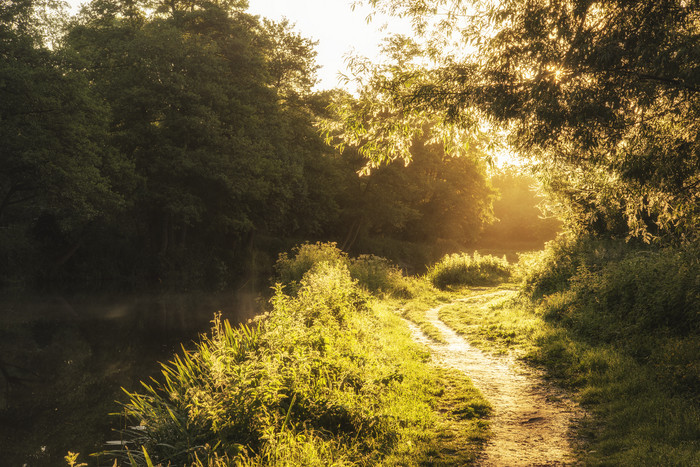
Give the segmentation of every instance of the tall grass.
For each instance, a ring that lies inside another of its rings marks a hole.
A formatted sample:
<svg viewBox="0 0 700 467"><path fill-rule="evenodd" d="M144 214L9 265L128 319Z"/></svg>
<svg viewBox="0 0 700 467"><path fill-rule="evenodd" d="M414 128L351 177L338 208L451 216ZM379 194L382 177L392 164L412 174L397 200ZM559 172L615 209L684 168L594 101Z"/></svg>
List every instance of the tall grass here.
<svg viewBox="0 0 700 467"><path fill-rule="evenodd" d="M144 385L140 393L129 393L123 412L133 427L123 433L128 450L114 453L129 464L198 465L404 465L417 463L452 465L473 461L486 436L488 406L465 377L449 372L440 372L426 365L427 354L413 343L407 330L389 305L374 304L368 292L353 279L342 255L326 245L301 247L295 257L282 257L279 272L296 284L291 293L278 283L268 312L246 326L234 327L217 316L210 331L192 351L185 350L164 366L161 378ZM459 449L446 450L440 436L444 424L459 425L463 434L455 438ZM459 412L440 404L448 395L458 401ZM364 270L378 261L364 258L361 265ZM294 275L306 269L298 280Z"/></svg>
<svg viewBox="0 0 700 467"><path fill-rule="evenodd" d="M475 251L473 255L463 254L455 254L447 255L429 269L426 275L427 279L437 288L445 289L451 286L470 286L493 285L508 279L511 273L511 268L505 257L499 258L490 255L482 256Z"/></svg>

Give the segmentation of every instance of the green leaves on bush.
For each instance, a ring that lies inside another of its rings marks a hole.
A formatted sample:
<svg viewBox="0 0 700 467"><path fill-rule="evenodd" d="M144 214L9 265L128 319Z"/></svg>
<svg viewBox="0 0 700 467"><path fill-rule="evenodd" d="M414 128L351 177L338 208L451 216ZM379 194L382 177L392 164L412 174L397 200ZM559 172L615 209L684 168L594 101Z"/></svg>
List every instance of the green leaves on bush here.
<svg viewBox="0 0 700 467"><path fill-rule="evenodd" d="M314 244L305 243L294 248L294 254L291 258L286 252L280 254L275 266L276 280L285 285L285 289L290 292L296 292L303 277L314 265L324 262L333 265L348 264L348 255L336 247L336 243L332 242L326 243L318 242Z"/></svg>
<svg viewBox="0 0 700 467"><path fill-rule="evenodd" d="M653 332L663 328L671 329L674 334L700 330L700 264L697 247L691 244L681 247L652 248L648 246L638 247L620 241L581 239L575 241L560 241L551 243L545 252L527 261L529 272L524 276L525 292L536 299L540 299L549 317L569 316L571 324L584 327L596 325L598 338L617 339L620 327L630 336ZM563 294L567 297L564 304L558 296Z"/></svg>
<svg viewBox="0 0 700 467"><path fill-rule="evenodd" d="M284 290L289 293L294 293L299 289L301 278L316 265L323 263L331 265L343 265L348 269L352 278L357 281L360 286L373 293L387 293L399 297L408 298L413 295L413 286L412 281L403 275L402 271L385 258L372 255L361 255L356 258L350 258L332 242L326 243L318 242L314 244L306 243L295 248L292 258L286 253L281 253L275 266L276 280L284 284Z"/></svg>
<svg viewBox="0 0 700 467"><path fill-rule="evenodd" d="M658 247L590 237L554 241L542 254L531 256L524 266L531 270L524 275L524 292L533 300L532 313L543 318L542 329L547 330L540 337L531 358L567 385L580 388L581 401L589 407L592 418L582 431L594 433L580 461L586 465L698 465L698 396L700 384L700 244L689 242L683 245Z"/></svg>

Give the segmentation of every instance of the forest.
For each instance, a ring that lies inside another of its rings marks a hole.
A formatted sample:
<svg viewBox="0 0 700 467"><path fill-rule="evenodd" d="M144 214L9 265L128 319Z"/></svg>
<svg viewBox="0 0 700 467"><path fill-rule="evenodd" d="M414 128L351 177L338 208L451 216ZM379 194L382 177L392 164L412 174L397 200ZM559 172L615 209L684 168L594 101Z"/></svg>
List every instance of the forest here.
<svg viewBox="0 0 700 467"><path fill-rule="evenodd" d="M328 106L351 96L341 90L313 92L316 70L314 44L294 31L286 21L278 24L245 13L245 3L164 2L154 10L138 2L92 2L78 16L68 19L49 12L50 3L15 1L3 10L2 115L3 164L0 212L2 242L0 279L4 288L87 291L108 289L197 288L219 289L236 285L255 271L265 279L277 254L304 240L335 240L347 251L384 254L417 268L430 257L402 257L392 244L474 243L493 216L491 202L495 195L479 145L473 147L469 157L451 157L440 144L428 144L429 134L411 141L414 164L391 163L363 178L356 175L366 164L356 149L339 150L327 144L318 127L318 120L341 121Z"/></svg>
<svg viewBox="0 0 700 467"><path fill-rule="evenodd" d="M247 0L91 0L72 16L59 0L5 0L0 9L0 428L0 461L31 465L542 465L692 465L700 463L700 93L700 0L500 0L359 0L377 13L410 20L414 35L388 35L381 63L351 56L348 89L317 90L316 44L287 20L274 21L249 13ZM475 373L440 363L451 335L491 355L508 354L555 387L543 399L573 400L567 434L558 434L563 454L535 449L527 458L503 458L501 401ZM124 311L115 299L140 296L162 300L133 313ZM498 154L518 154L519 165L497 165ZM104 311L86 312L79 305L95 299ZM227 311L246 298L248 316Z"/></svg>

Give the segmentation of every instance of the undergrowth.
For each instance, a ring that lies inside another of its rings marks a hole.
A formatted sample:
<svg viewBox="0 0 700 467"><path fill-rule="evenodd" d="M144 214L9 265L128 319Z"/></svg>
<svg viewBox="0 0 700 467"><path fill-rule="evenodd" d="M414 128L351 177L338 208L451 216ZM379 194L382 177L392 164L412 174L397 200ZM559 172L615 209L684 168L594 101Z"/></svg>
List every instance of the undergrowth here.
<svg viewBox="0 0 700 467"><path fill-rule="evenodd" d="M440 289L447 289L448 287L494 285L504 281L510 277L511 268L505 257L501 258L489 255L481 256L476 250L473 255L464 254L455 254L447 255L429 269L425 277L436 287Z"/></svg>
<svg viewBox="0 0 700 467"><path fill-rule="evenodd" d="M300 246L295 257L281 256L277 273L294 287L277 284L269 311L247 325L234 327L217 316L210 331L193 350L184 350L163 367L161 378L144 384L141 393L129 393L123 415L131 427L122 433L126 449L110 453L126 465L260 466L265 465L462 465L473 462L489 431L485 418L490 408L466 377L454 371L439 370L428 364L429 354L415 343L394 308L395 300L375 301L367 291L373 289L389 293L407 286L386 263L367 257L351 264L363 271L363 288L352 278L346 257L329 244ZM388 276L390 285L375 278Z"/></svg>
<svg viewBox="0 0 700 467"><path fill-rule="evenodd" d="M696 245L660 248L608 240L582 239L573 240L559 239L541 253L528 256L518 265L523 282L520 298L498 300L485 304L457 304L443 308L440 315L450 326L468 335L472 342L495 350L512 351L546 370L561 385L577 392L582 403L592 416L577 431L585 443L578 454L580 462L586 465L700 465L700 277L700 248Z"/></svg>

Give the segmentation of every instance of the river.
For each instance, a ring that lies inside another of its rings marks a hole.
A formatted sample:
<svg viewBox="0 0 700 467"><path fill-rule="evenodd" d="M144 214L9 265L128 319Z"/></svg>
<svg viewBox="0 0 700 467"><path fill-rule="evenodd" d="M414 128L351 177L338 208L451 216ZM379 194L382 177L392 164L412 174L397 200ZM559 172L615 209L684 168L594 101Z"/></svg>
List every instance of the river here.
<svg viewBox="0 0 700 467"><path fill-rule="evenodd" d="M125 402L126 398L121 388L133 391L140 387L140 381L159 375L160 362L167 362L180 348L181 343L190 348L200 333L206 332L216 311L222 311L222 316L233 323L245 322L256 314L255 300L250 295L229 293L211 295L193 294L80 297L67 298L60 296L25 299L0 300L0 466L64 466L63 458L69 451L80 452L82 461L92 465L105 464L96 458L88 459L87 454L105 449L105 441L119 438L115 430L124 422L123 417L108 415L121 411L118 401Z"/></svg>

